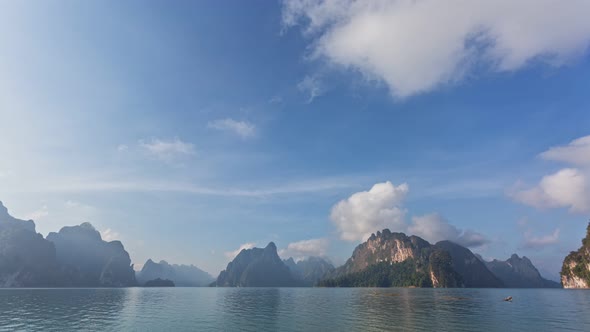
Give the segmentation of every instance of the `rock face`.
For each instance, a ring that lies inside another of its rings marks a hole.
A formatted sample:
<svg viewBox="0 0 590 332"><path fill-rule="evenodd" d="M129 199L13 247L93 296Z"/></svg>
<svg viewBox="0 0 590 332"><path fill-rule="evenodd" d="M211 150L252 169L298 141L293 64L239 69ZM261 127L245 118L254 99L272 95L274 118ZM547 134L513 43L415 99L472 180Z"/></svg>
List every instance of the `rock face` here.
<svg viewBox="0 0 590 332"><path fill-rule="evenodd" d="M144 283L149 280L160 278L161 279L168 279L174 282L175 286L184 287L197 287L208 286L214 279L211 275L193 265L184 265L170 264L163 260L158 263L156 263L150 259L147 260L140 272L136 273L136 278L139 283Z"/></svg>
<svg viewBox="0 0 590 332"><path fill-rule="evenodd" d="M276 245L271 241L266 248L260 248L244 249L228 264L226 269L220 273L216 281L211 284L211 286L228 287L283 287L300 286L300 283L293 277L289 268L280 258L277 253Z"/></svg>
<svg viewBox="0 0 590 332"><path fill-rule="evenodd" d="M84 223L78 226L64 227L57 233L50 233L46 239L55 245L57 260L64 270L66 283L68 286L87 287L120 287L136 285L135 273L133 269L129 255L125 250L121 242L117 241L106 242L102 240L100 233L90 223Z"/></svg>
<svg viewBox="0 0 590 332"><path fill-rule="evenodd" d="M319 285L328 286L348 286L352 287L361 286L386 287L397 286L434 287L501 287L502 283L475 256L469 249L448 241L442 241L433 246L418 236L408 236L402 233L393 233L386 229L373 235L365 242L356 247L352 255L343 266L338 268L326 279L321 281Z"/></svg>
<svg viewBox="0 0 590 332"><path fill-rule="evenodd" d="M41 234L36 233L34 221L30 220L26 221L17 219L9 215L7 208L0 201L0 287L45 287L62 286L62 281L56 257L56 251L53 243L45 240Z"/></svg>
<svg viewBox="0 0 590 332"><path fill-rule="evenodd" d="M590 223L588 224L586 237L582 241L582 246L576 251L572 251L564 260L561 272L561 282L564 288L590 288Z"/></svg>
<svg viewBox="0 0 590 332"><path fill-rule="evenodd" d="M175 287L174 281L167 279L155 278L157 279L149 280L143 284L144 287Z"/></svg>
<svg viewBox="0 0 590 332"><path fill-rule="evenodd" d="M392 233L387 228L376 234L372 234L367 241L357 246L353 252L352 257L348 259L344 265L336 270L336 274L340 275L358 272L363 270L370 266L381 262L392 263L399 263L409 259L413 259L419 261L423 261L423 250L428 250L431 246L428 242L417 236L407 236L402 233Z"/></svg>
<svg viewBox="0 0 590 332"><path fill-rule="evenodd" d="M304 285L309 286L313 286L325 276L334 271L334 266L323 258L311 256L303 260L298 261L296 264L292 257L284 261L289 268L293 276L297 279L301 280Z"/></svg>
<svg viewBox="0 0 590 332"><path fill-rule="evenodd" d="M488 269L493 273L504 283L505 287L514 288L558 288L562 287L559 283L545 279L541 276L539 272L529 259L524 256L522 258L515 254L514 254L506 261L495 260L488 262L484 262Z"/></svg>

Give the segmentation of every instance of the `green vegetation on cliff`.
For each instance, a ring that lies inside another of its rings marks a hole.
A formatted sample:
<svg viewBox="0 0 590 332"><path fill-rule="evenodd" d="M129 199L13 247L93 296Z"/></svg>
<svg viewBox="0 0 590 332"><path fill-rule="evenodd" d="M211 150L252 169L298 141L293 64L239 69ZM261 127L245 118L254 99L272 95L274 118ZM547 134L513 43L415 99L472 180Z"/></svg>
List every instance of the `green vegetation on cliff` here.
<svg viewBox="0 0 590 332"><path fill-rule="evenodd" d="M398 263L382 262L372 265L361 271L344 275L331 279L327 279L319 282L317 286L326 287L408 287L412 286L417 287L433 287L430 279L426 272L418 271L416 261L412 259L408 259Z"/></svg>
<svg viewBox="0 0 590 332"><path fill-rule="evenodd" d="M586 236L582 241L582 246L576 251L572 251L564 260L561 272L561 279L562 283L565 288L586 288L590 287L590 222L587 227L587 232Z"/></svg>

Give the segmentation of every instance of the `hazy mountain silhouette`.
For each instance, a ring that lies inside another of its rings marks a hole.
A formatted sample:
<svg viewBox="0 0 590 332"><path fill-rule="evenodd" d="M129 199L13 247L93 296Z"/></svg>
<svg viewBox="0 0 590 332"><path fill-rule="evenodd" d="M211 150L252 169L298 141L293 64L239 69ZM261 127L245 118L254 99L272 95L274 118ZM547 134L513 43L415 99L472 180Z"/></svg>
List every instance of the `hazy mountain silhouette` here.
<svg viewBox="0 0 590 332"><path fill-rule="evenodd" d="M280 287L299 286L302 284L293 277L289 268L280 258L277 253L276 245L271 241L264 249L260 248L244 249L228 264L226 269L220 273L216 281L212 283L212 286L229 287Z"/></svg>
<svg viewBox="0 0 590 332"><path fill-rule="evenodd" d="M7 208L0 202L0 287L40 287L63 286L63 280L56 257L56 249L52 243L44 239L41 234L36 233L35 228L35 223L31 220L23 220L17 219L9 215Z"/></svg>
<svg viewBox="0 0 590 332"><path fill-rule="evenodd" d="M558 288L562 287L560 283L543 278L539 272L529 259L524 256L521 259L517 254L513 254L507 261L494 260L490 262L484 261L489 270L502 280L506 287L515 288Z"/></svg>
<svg viewBox="0 0 590 332"><path fill-rule="evenodd" d="M135 273L131 264L130 257L120 241L107 242L102 240L100 233L89 223L83 223L78 226L63 227L58 233L52 232L47 236L47 240L53 242L56 248L57 261L64 269L69 286L92 287L100 286L117 287L136 285Z"/></svg>
<svg viewBox="0 0 590 332"><path fill-rule="evenodd" d="M288 259L284 260L284 262L289 268L293 276L297 279L303 281L303 284L307 286L312 286L329 274L335 269L331 263L320 257L311 256L305 259L295 262L292 257Z"/></svg>
<svg viewBox="0 0 590 332"><path fill-rule="evenodd" d="M184 265L170 264L163 260L158 263L156 263L150 259L148 259L142 268L142 270L136 273L136 278L139 283L144 283L149 280L160 278L161 279L168 279L174 282L175 286L180 287L196 287L207 286L215 280L210 274L193 265Z"/></svg>

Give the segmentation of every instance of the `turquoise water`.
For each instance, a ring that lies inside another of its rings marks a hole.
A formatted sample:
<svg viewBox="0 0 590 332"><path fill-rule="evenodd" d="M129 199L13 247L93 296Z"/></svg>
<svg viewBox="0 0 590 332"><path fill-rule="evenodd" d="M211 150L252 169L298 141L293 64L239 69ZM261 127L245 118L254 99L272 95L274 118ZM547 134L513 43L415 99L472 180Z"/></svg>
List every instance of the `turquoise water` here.
<svg viewBox="0 0 590 332"><path fill-rule="evenodd" d="M552 289L370 289L294 288L128 288L124 289L0 289L0 330L55 331L81 330L118 331L300 331L379 331L383 330L404 331L418 330L427 331L590 331L590 291ZM501 301L509 294L515 299L512 303Z"/></svg>

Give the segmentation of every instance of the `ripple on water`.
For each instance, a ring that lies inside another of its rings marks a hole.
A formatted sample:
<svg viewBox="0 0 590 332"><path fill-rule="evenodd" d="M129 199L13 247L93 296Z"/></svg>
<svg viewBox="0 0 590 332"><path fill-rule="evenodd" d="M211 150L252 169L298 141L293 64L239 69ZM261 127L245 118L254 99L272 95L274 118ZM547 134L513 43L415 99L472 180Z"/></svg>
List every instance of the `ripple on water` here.
<svg viewBox="0 0 590 332"><path fill-rule="evenodd" d="M163 330L186 331L200 330L249 331L343 331L347 330L370 331L397 330L448 331L526 331L590 331L590 292L553 289L420 289L270 288L129 288L121 289L0 289L0 330L55 331L81 330L90 331L118 330L133 331L158 331ZM511 303L502 301L508 294L515 298Z"/></svg>

